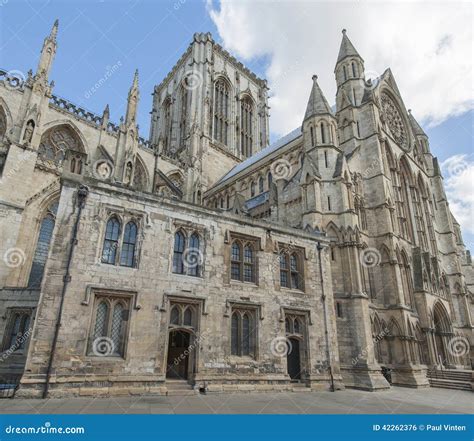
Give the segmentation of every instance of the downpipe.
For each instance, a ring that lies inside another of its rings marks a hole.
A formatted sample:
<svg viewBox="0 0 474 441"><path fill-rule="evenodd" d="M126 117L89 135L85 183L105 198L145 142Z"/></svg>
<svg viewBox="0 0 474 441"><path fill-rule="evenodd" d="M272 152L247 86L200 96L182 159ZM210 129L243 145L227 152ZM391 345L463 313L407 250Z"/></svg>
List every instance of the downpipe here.
<svg viewBox="0 0 474 441"><path fill-rule="evenodd" d="M77 205L78 209L76 218L74 224L67 260L65 276L64 275L59 308L59 309L56 321L55 328L50 355L48 365L45 385L43 391L42 398L44 399L48 397L52 367L54 360L59 332L61 325L64 301L68 285L71 279L70 272L71 264L73 255L77 242L77 236L82 210L89 192L88 186L80 185L77 193Z"/></svg>
<svg viewBox="0 0 474 441"><path fill-rule="evenodd" d="M317 246L319 265L319 270L321 282L321 298L323 307L324 323L325 333L326 351L326 355L328 367L330 378L330 391L335 393L335 389L330 352L330 342L329 337L327 315L326 298L324 286L323 270L322 265L321 251L324 249L320 242L318 242Z"/></svg>

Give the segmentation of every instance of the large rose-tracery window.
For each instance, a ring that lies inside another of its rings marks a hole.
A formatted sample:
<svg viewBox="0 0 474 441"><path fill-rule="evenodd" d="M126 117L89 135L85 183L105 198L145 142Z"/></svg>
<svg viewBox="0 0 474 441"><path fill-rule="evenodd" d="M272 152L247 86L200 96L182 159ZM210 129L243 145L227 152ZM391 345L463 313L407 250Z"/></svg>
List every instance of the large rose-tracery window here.
<svg viewBox="0 0 474 441"><path fill-rule="evenodd" d="M65 160L69 159L71 167L71 172L81 174L85 154L83 146L79 138L72 129L65 125L61 125L52 128L46 131L42 137L38 152L39 159L51 166L62 166Z"/></svg>
<svg viewBox="0 0 474 441"><path fill-rule="evenodd" d="M398 144L402 147L406 149L408 147L407 134L403 120L397 107L393 101L387 93L383 93L381 97L382 110L387 123L389 129L393 137Z"/></svg>

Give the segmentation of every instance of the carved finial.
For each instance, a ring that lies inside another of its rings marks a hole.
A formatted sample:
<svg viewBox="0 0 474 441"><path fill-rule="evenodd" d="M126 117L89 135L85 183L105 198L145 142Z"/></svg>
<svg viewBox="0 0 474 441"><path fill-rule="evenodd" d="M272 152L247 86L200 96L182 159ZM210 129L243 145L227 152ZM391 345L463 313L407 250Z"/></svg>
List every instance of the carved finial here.
<svg viewBox="0 0 474 441"><path fill-rule="evenodd" d="M133 87L138 87L138 80L139 76L138 69L135 70L135 71L133 83Z"/></svg>
<svg viewBox="0 0 474 441"><path fill-rule="evenodd" d="M50 38L54 40L55 40L57 35L59 23L59 21L57 18L54 23L50 34Z"/></svg>
<svg viewBox="0 0 474 441"><path fill-rule="evenodd" d="M313 81L315 81L319 78L318 77L317 75L313 75L312 78Z"/></svg>
<svg viewBox="0 0 474 441"><path fill-rule="evenodd" d="M345 30L347 29L343 29L342 31L342 35L343 33L345 35L347 31Z"/></svg>

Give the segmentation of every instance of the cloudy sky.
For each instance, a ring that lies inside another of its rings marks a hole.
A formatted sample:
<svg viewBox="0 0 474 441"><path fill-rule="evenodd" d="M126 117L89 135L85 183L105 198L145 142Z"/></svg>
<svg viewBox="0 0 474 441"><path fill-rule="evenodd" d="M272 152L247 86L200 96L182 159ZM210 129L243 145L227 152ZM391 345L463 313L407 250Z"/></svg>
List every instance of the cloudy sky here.
<svg viewBox="0 0 474 441"><path fill-rule="evenodd" d="M159 83L189 44L194 32L212 32L215 38L259 75L268 79L270 88L271 130L273 139L300 125L311 85L311 75L316 74L329 102L334 103L335 85L333 72L343 28L365 61L366 72L371 77L379 75L388 67L392 69L405 102L430 136L431 149L440 159L453 212L462 225L467 245L474 250L474 239L473 72L473 3L469 2L291 1L168 0L164 1L118 0L77 1L27 0L2 0L0 4L0 68L24 73L35 67L42 40L56 17L60 20L59 47L52 74L56 84L55 93L100 114L107 103L111 105L111 118L117 121L125 110L126 96L135 68L140 70L141 100L139 118L142 136L148 133L152 86Z"/></svg>

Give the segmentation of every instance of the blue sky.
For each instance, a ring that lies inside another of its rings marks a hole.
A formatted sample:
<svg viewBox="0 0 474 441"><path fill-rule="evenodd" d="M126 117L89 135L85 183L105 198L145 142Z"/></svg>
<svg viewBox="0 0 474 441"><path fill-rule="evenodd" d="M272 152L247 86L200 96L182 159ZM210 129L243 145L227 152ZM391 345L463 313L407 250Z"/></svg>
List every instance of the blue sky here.
<svg viewBox="0 0 474 441"><path fill-rule="evenodd" d="M269 78L271 90L271 126L273 139L296 125L304 111L312 73L318 73L323 88L330 102L334 102L335 87L332 73L343 26L348 28L350 37L366 62L366 69L379 73L389 66L394 72L407 105L424 125L434 154L446 165L454 157L463 162L462 173L473 171L472 57L469 64L456 66L456 54L463 51L472 34L461 40L457 32L466 16L466 11L452 8L448 12L424 7L424 14L434 14L426 20L433 23L433 28L426 28L417 46L412 44L410 35L400 41L398 25L393 24L393 37L390 36L392 22L397 21L397 14L416 15L416 11L404 11L402 5L392 11L390 20L383 24L383 35L374 47L374 27L369 28L358 22L370 15L379 13L373 5L367 10L355 3L292 2L241 2L209 3L197 0L149 1L94 1L0 0L0 68L24 73L35 68L43 40L55 19L59 18L58 50L51 76L55 83L54 93L99 114L109 103L113 122L125 113L126 98L135 68L139 68L141 96L138 119L142 136L148 136L152 87L161 81L190 43L194 32L211 32L215 39L231 51L260 76ZM461 219L466 241L474 250L474 230L469 225L472 218L472 203L467 204L463 194L474 194L474 188L467 189L472 173L462 181L450 181L454 210ZM425 72L414 63L425 51L427 55L433 43L439 58L430 58L428 63L440 63ZM466 81L471 97L457 96L455 92L465 87ZM294 109L285 102L285 90L294 98ZM451 62L449 76L436 71ZM310 48L296 60L291 57L302 48ZM397 53L397 47L412 48L413 53ZM441 17L445 30L439 31L436 13ZM305 19L316 25L303 31ZM416 78L407 67L412 64L419 74ZM425 87L414 84L414 77L421 82ZM291 72L284 64L296 66ZM317 38L319 28L325 38ZM107 78L99 88L94 85Z"/></svg>

